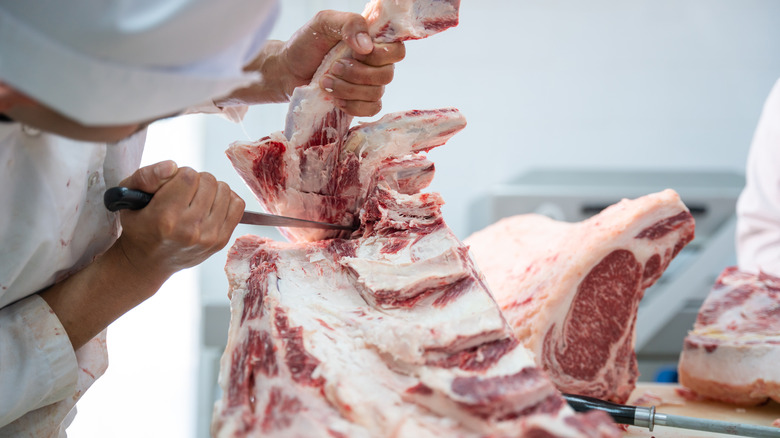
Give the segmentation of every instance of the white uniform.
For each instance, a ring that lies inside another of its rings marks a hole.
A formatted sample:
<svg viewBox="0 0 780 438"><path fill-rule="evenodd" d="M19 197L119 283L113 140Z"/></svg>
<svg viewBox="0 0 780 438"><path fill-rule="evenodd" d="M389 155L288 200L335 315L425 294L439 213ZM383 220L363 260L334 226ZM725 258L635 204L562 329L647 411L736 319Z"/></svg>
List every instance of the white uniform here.
<svg viewBox="0 0 780 438"><path fill-rule="evenodd" d="M751 272L761 271L780 277L780 79L775 85L766 101L753 139L748 157L746 173L746 185L737 203L737 254L739 269Z"/></svg>
<svg viewBox="0 0 780 438"><path fill-rule="evenodd" d="M59 436L60 425L77 400L96 378L103 374L107 365L104 333L75 353L61 324L42 298L34 293L64 278L82 268L113 244L121 231L117 214L107 211L101 202L103 192L131 174L139 166L145 138L144 131L116 144L78 142L28 129L17 123L0 123L0 203L6 213L0 215L0 368L0 437Z"/></svg>
<svg viewBox="0 0 780 438"><path fill-rule="evenodd" d="M278 11L277 0L172 0L138 1L72 0L65 2L46 0L0 0L0 81L85 125L137 123L196 107L203 112L216 109L211 101L257 79L257 75L241 70L255 56L269 34ZM0 329L0 437L61 437L75 412L74 403L106 368L105 332L74 352L62 325L37 292L86 266L116 240L120 231L117 215L107 211L102 204L103 191L131 174L139 164L145 137L144 131L116 144L78 142L27 129L16 123L0 122ZM222 112L230 117L242 112L230 107Z"/></svg>

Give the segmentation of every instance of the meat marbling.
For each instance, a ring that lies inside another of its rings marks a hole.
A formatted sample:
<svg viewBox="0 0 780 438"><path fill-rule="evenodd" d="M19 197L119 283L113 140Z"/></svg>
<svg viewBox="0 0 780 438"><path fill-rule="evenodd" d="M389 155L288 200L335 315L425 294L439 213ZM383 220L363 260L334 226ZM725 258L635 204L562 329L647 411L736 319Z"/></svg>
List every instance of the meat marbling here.
<svg viewBox="0 0 780 438"><path fill-rule="evenodd" d="M230 252L226 270L231 283L231 322L229 343L222 360L220 380L225 395L215 408L214 433L220 437L241 437L260 433L275 436L423 437L442 436L617 436L613 425L602 412L576 416L518 341L505 321L466 248L445 225L439 207L444 203L437 193L419 193L431 180L435 168L420 152L442 143L442 130L448 138L466 125L461 114L455 109L394 113L353 130L345 142L348 157L337 170L354 183L337 185L359 212L360 229L349 238L311 241L311 235L291 235L295 243L274 242L248 235L239 239ZM289 215L299 204L277 200L300 196L297 190L261 183L266 178L265 151L276 147L268 141L247 145L234 145L231 158L238 168L259 170L254 176L241 172L264 199L276 199L282 213ZM277 162L288 162L297 150L287 149ZM392 136L380 128L392 122ZM411 123L421 119L436 119L436 123Z"/></svg>
<svg viewBox="0 0 780 438"><path fill-rule="evenodd" d="M673 190L667 190L632 200L624 200L579 223L560 222L537 214L520 215L503 219L465 239L484 274L496 301L521 342L534 353L537 365L544 369L561 391L592 396L620 403L625 402L634 388L638 374L634 347L636 314L644 291L660 277L670 262L694 236L694 218Z"/></svg>
<svg viewBox="0 0 780 438"><path fill-rule="evenodd" d="M741 405L755 405L765 402L770 398L780 402L780 298L780 278L764 273L751 273L739 271L737 267L728 267L720 275L700 310L694 328L685 339L679 365L680 383L704 397Z"/></svg>
<svg viewBox="0 0 780 438"><path fill-rule="evenodd" d="M219 382L224 394L215 405L212 432L217 437L273 436L278 437L616 437L621 434L603 411L576 415L519 342L501 314L467 249L443 222L440 209L443 201L437 193L420 193L433 179L434 166L422 153L443 144L465 126L465 119L456 108L394 113L346 131L343 116L333 117L328 95L310 87L292 99L286 134L277 133L251 144L235 143L227 152L232 163L267 210L273 213L360 226L349 236L329 231L289 229L283 231L292 243L276 242L254 236L240 237L229 252L226 270L230 282L231 318L227 347L222 357ZM422 28L436 32L456 23L457 2L440 0L372 2L364 14L392 22L397 10L427 12ZM403 36L398 26L410 20L398 20L399 25L377 27ZM441 20L430 16L446 11ZM321 70L334 60L329 55Z"/></svg>

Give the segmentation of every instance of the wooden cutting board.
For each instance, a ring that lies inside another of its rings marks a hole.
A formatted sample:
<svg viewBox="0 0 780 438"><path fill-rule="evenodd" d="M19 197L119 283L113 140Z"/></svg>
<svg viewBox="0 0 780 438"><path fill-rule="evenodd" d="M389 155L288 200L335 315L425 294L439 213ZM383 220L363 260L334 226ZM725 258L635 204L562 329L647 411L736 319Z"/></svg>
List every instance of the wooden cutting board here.
<svg viewBox="0 0 780 438"><path fill-rule="evenodd" d="M734 405L707 401L689 401L680 396L676 391L680 386L676 384L646 383L638 383L627 404L638 404L634 402L645 394L660 397L661 402L639 403L644 406L655 405L657 412L661 413L733 422L767 426L771 426L772 422L780 418L780 403L772 402L762 406L741 408ZM645 428L629 426L625 437L653 437L657 438L670 437L735 437L732 435L697 431L658 426L651 432Z"/></svg>

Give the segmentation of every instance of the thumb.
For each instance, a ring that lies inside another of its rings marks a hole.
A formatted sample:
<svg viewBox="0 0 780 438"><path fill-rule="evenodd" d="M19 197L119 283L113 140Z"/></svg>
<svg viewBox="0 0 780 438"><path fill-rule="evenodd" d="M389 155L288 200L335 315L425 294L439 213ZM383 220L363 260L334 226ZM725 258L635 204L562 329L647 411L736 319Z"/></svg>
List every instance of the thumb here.
<svg viewBox="0 0 780 438"><path fill-rule="evenodd" d="M327 38L331 40L333 45L342 40L356 53L365 55L371 53L374 47L372 39L368 33L368 25L365 19L361 14L337 11L323 11L315 17L315 21L311 27L323 33Z"/></svg>
<svg viewBox="0 0 780 438"><path fill-rule="evenodd" d="M126 187L143 191L149 193L155 193L169 180L175 175L178 169L177 164L173 161L168 160L140 168L129 177L122 181L120 184Z"/></svg>

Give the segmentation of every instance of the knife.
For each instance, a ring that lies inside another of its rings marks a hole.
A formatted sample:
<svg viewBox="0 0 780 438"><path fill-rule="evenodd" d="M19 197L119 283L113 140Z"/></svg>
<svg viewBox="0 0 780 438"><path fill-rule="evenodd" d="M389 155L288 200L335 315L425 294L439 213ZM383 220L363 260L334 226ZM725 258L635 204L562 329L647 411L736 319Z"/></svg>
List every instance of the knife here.
<svg viewBox="0 0 780 438"><path fill-rule="evenodd" d="M245 224L270 226L285 227L312 228L335 230L346 230L353 231L355 227L281 216L249 211L245 211L239 222ZM136 210L145 207L151 200L154 195L138 190L131 189L124 187L114 187L108 189L104 194L104 204L109 211L116 211L124 209Z"/></svg>
<svg viewBox="0 0 780 438"><path fill-rule="evenodd" d="M617 404L586 396L569 394L563 394L564 398L575 411L580 412L591 410L601 410L610 415L616 423L644 427L652 431L655 425L688 429L749 437L769 438L780 437L780 428L737 423L665 414L656 412L655 406L646 407Z"/></svg>

